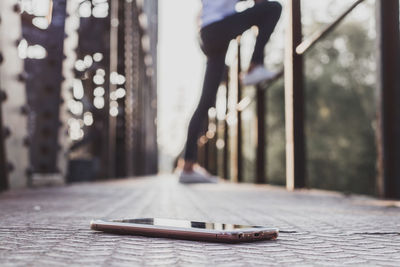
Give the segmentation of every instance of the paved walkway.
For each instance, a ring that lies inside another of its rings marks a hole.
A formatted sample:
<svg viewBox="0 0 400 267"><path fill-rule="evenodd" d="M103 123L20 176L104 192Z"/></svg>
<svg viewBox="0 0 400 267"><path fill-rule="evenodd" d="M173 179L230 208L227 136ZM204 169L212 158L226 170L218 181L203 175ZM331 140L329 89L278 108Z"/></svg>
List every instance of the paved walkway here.
<svg viewBox="0 0 400 267"><path fill-rule="evenodd" d="M278 187L227 184L186 186L179 185L174 177L165 177L125 180L91 184L78 184L64 187L17 191L0 194L0 266L69 266L73 265L94 266L164 266L169 265L190 266L239 266L268 265L291 266L296 265L307 266L364 265L400 266L400 202L384 202L364 197L345 197L339 194L317 191L304 191L289 193ZM263 225L277 227L282 231L278 240L248 244L231 245L105 234L89 230L90 219L103 217L115 218L144 217L162 217Z"/></svg>

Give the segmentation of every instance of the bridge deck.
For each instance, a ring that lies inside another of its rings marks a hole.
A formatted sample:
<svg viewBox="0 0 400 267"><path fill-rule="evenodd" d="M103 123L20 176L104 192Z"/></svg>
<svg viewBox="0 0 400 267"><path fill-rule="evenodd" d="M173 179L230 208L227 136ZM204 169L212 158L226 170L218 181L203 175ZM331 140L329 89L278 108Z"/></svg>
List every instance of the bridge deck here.
<svg viewBox="0 0 400 267"><path fill-rule="evenodd" d="M290 193L278 187L229 184L185 186L178 184L175 178L166 176L152 178L123 180L90 184L79 184L58 188L49 188L8 192L0 195L0 262L2 266L26 265L45 266L83 265L88 266L177 265L223 265L232 266L267 265L344 265L400 265L400 202L385 202L365 197L347 197L334 193L318 191L302 191ZM277 241L232 245L114 235L99 233L89 230L90 219L101 217L163 217L264 225L278 227L283 231Z"/></svg>

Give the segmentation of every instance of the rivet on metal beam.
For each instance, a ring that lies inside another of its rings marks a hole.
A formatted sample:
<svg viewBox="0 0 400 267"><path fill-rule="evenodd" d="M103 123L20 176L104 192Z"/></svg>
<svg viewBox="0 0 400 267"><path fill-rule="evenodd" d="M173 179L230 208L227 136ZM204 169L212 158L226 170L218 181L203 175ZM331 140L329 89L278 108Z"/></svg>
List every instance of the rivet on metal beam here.
<svg viewBox="0 0 400 267"><path fill-rule="evenodd" d="M24 82L27 80L28 76L26 72L22 72L24 73L20 73L17 78L19 80L17 81Z"/></svg>
<svg viewBox="0 0 400 267"><path fill-rule="evenodd" d="M21 8L19 4L15 4L13 7L13 11L16 13L21 13Z"/></svg>
<svg viewBox="0 0 400 267"><path fill-rule="evenodd" d="M9 173L14 171L15 169L15 167L12 163L8 162L7 165L7 170Z"/></svg>
<svg viewBox="0 0 400 267"><path fill-rule="evenodd" d="M3 102L7 100L7 95L5 91L1 90L0 91L0 102Z"/></svg>
<svg viewBox="0 0 400 267"><path fill-rule="evenodd" d="M22 115L28 115L29 111L29 107L26 105L20 107L20 111Z"/></svg>
<svg viewBox="0 0 400 267"><path fill-rule="evenodd" d="M31 144L30 138L29 137L25 137L23 140L23 144L25 147L29 147Z"/></svg>
<svg viewBox="0 0 400 267"><path fill-rule="evenodd" d="M11 130L7 127L5 127L2 129L3 133L3 137L5 138L9 138L11 135Z"/></svg>

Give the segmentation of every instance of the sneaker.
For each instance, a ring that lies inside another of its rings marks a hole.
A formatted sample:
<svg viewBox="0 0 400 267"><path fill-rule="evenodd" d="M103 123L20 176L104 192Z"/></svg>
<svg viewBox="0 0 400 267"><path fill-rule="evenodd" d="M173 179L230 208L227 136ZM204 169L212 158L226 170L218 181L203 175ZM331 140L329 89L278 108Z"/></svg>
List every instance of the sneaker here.
<svg viewBox="0 0 400 267"><path fill-rule="evenodd" d="M264 66L260 65L255 67L251 70L251 71L243 76L242 80L242 84L245 86L255 85L261 83L259 82L264 82L269 80L273 78L276 74L267 70Z"/></svg>
<svg viewBox="0 0 400 267"><path fill-rule="evenodd" d="M216 183L218 182L218 178L203 173L199 171L195 170L196 171L190 172L182 171L179 177L179 182L183 184L203 183Z"/></svg>

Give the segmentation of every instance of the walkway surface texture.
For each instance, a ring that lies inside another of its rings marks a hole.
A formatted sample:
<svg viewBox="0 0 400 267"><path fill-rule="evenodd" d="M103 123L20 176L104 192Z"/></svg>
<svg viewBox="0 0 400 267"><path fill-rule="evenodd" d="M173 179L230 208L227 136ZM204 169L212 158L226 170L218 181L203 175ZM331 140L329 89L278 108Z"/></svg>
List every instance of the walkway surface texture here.
<svg viewBox="0 0 400 267"><path fill-rule="evenodd" d="M186 186L178 184L174 177L159 177L87 184L79 184L58 188L48 188L0 193L0 266L69 266L73 265L90 266L188 266L251 266L255 265L302 266L369 265L400 266L400 206L398 202L384 202L365 197L346 197L339 194L319 191L302 191L290 193L278 187L228 184ZM276 241L232 245L129 236L121 236L91 231L88 224L92 218L117 218L160 217L261 225L279 227L282 232Z"/></svg>

